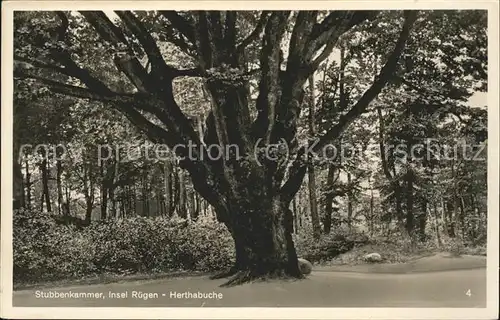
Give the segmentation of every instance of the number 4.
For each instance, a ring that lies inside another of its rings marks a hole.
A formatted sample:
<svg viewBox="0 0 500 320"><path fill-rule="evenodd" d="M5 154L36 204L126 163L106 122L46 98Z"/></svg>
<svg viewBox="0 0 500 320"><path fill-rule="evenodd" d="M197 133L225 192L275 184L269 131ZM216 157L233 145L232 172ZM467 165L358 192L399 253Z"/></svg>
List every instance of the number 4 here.
<svg viewBox="0 0 500 320"><path fill-rule="evenodd" d="M470 289L469 288L465 294L470 297L471 297L472 294Z"/></svg>

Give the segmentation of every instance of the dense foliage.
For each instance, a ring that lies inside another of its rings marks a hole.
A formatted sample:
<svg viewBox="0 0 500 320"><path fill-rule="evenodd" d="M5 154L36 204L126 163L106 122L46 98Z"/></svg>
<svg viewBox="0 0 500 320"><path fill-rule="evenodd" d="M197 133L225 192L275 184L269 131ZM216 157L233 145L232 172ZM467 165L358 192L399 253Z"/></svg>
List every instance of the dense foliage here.
<svg viewBox="0 0 500 320"><path fill-rule="evenodd" d="M223 225L209 220L201 220L196 223L189 223L181 219L173 220L162 218L151 219L140 217L92 223L86 229L60 223L55 215L34 211L20 210L15 213L13 242L14 250L14 281L37 281L84 277L106 273L121 274L184 271L200 271L204 272L221 270L231 265L234 258L234 248L231 237Z"/></svg>

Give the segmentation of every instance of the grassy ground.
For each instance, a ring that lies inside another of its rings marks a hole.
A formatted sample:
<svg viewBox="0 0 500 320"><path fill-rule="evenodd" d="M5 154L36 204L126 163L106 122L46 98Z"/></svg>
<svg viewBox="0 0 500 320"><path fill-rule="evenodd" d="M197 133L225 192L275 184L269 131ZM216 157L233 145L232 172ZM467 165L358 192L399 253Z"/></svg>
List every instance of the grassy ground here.
<svg viewBox="0 0 500 320"><path fill-rule="evenodd" d="M387 264L395 264L411 262L423 258L436 255L452 256L459 257L464 255L467 256L486 256L486 248L482 247L472 248L449 246L438 248L432 246L411 248L400 243L381 242L379 243L373 243L354 248L348 252L337 256L333 259L322 264L322 265L339 266L346 265L350 266L367 264L363 257L367 254L372 253L379 253L383 259L382 263Z"/></svg>

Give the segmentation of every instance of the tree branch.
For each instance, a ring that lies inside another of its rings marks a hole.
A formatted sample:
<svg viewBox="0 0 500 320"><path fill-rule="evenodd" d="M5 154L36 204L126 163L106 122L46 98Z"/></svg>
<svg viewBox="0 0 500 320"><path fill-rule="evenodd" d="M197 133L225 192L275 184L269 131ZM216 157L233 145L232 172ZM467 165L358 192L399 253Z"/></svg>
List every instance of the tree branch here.
<svg viewBox="0 0 500 320"><path fill-rule="evenodd" d="M261 35L264 30L264 28L270 15L270 11L263 11L260 16L256 26L254 30L237 46L237 50L236 50L238 57L242 54L247 46L251 43L257 40Z"/></svg>
<svg viewBox="0 0 500 320"><path fill-rule="evenodd" d="M279 76L280 72L280 43L285 31L289 12L273 12L267 22L264 35L260 59L261 71L261 79L259 83L259 94L256 103L257 110L259 111L258 119L254 124L254 134L261 136L258 131L262 131L266 143L270 142L271 135L275 120L275 110L280 98L279 93L280 80Z"/></svg>
<svg viewBox="0 0 500 320"><path fill-rule="evenodd" d="M160 15L161 14L170 22L172 26L184 36L189 41L194 45L196 45L195 29L193 25L184 18L174 11L160 11Z"/></svg>
<svg viewBox="0 0 500 320"><path fill-rule="evenodd" d="M148 57L152 64L152 71L156 68L166 68L167 66L155 41L151 35L146 29L142 23L132 12L128 11L115 11L119 18L124 22L126 26L137 38L141 44L145 51Z"/></svg>
<svg viewBox="0 0 500 320"><path fill-rule="evenodd" d="M69 21L66 15L63 11L55 11L56 15L58 16L61 21L61 24L58 29L58 36L57 40L59 41L63 41L65 39L66 33L68 29L69 25Z"/></svg>
<svg viewBox="0 0 500 320"><path fill-rule="evenodd" d="M375 99L394 73L398 65L398 62L410 33L411 27L416 19L417 13L416 11L405 11L405 21L394 49L372 85L363 95L348 113L339 118L339 122L324 135L319 141L313 151L317 151L325 146L328 142L333 140L338 137L343 130L356 118L363 113L373 99Z"/></svg>
<svg viewBox="0 0 500 320"><path fill-rule="evenodd" d="M65 84L61 82L50 79L44 77L30 72L24 69L16 68L14 71L14 76L25 79L29 78L37 80L47 85L50 90L54 92L74 97L99 101L104 102L123 102L125 98L129 102L132 95L123 94L115 93L117 92L107 91L108 92L100 91L100 92L85 88L71 85Z"/></svg>
<svg viewBox="0 0 500 320"><path fill-rule="evenodd" d="M204 70L209 69L213 67L214 59L213 55L214 53L212 39L210 32L208 20L207 13L203 11L197 11L196 14L196 19L197 21L195 29L195 33L196 45L198 53L198 59L200 67Z"/></svg>
<svg viewBox="0 0 500 320"><path fill-rule="evenodd" d="M306 56L312 58L319 49L324 46L325 47L318 57L315 58L310 64L310 70L316 70L319 66L331 53L337 43L339 38L355 26L360 24L368 18L372 18L376 15L371 11L347 11L341 17L339 13L331 13L312 33L311 38L308 42ZM318 30L324 30L322 31L318 33Z"/></svg>
<svg viewBox="0 0 500 320"><path fill-rule="evenodd" d="M105 14L104 12L100 11L80 11L79 13L83 15L86 19L96 30L103 39L115 45L121 43L129 47L128 41L123 33L120 28L113 24Z"/></svg>
<svg viewBox="0 0 500 320"><path fill-rule="evenodd" d="M380 92L393 74L397 67L399 58L402 53L410 33L411 28L417 16L417 11L404 11L405 20L397 42L393 51L371 87L367 90L353 108L345 115L340 118L338 123L325 134L314 147L312 151L317 152L323 148L327 143L339 137L345 128L358 116L367 108L370 103ZM290 197L291 193L298 189L303 180L306 172L304 163L299 158L294 161L292 167L295 167L294 172L291 172L287 181L281 189L281 193L285 196Z"/></svg>

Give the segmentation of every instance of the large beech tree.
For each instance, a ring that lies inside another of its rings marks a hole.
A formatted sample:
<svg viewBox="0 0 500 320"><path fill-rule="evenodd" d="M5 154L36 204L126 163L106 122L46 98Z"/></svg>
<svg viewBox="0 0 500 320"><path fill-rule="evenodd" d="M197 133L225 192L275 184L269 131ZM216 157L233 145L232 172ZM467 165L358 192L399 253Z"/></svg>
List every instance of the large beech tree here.
<svg viewBox="0 0 500 320"><path fill-rule="evenodd" d="M16 21L15 78L20 79L34 79L54 93L99 102L123 113L132 123L145 132L153 142L165 144L172 148L177 145L218 146L223 150L235 150L227 146L237 146L239 152L225 153L223 157L209 157L207 149L175 148L181 167L188 171L194 187L215 209L219 220L227 226L235 240L236 260L233 268L221 276L233 276L227 284L240 283L260 276L284 276L301 278L292 236L292 214L289 207L307 172L308 146L299 144L296 137L297 123L306 95L307 80L331 54L341 36L377 18L376 11L274 11L270 12L204 11L175 12L171 11L142 12L116 11L117 19L101 11L74 12L46 12L42 18L33 13L21 13ZM402 12L399 34L392 43L386 43L391 49L377 77L356 103L324 134L319 137L312 149L317 152L340 136L344 129L367 108L394 74L417 15L416 11ZM175 81L181 77L195 77L202 80L204 94L208 95L211 107L201 136L175 98ZM113 66L115 73L129 82L119 85L110 80L110 71L94 66L105 63L106 67ZM182 68L167 54L172 46L187 60ZM259 152L279 143L287 149L276 147L271 158ZM92 60L84 54L90 51L96 51Z"/></svg>

